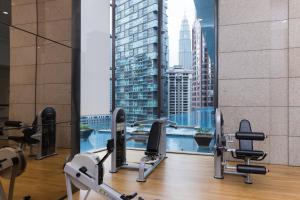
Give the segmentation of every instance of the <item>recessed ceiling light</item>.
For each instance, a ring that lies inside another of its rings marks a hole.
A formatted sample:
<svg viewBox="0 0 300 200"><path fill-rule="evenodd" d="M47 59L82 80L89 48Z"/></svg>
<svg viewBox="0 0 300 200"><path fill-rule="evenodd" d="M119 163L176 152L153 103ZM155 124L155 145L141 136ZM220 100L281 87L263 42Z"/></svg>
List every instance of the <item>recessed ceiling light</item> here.
<svg viewBox="0 0 300 200"><path fill-rule="evenodd" d="M8 15L8 12L7 11L3 11L3 14Z"/></svg>

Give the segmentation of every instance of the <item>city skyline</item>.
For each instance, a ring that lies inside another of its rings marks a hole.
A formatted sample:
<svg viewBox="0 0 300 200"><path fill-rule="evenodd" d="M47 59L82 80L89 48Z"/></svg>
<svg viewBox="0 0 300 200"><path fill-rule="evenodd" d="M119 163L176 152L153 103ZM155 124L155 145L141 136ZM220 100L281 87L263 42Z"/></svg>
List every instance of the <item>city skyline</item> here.
<svg viewBox="0 0 300 200"><path fill-rule="evenodd" d="M158 97L157 66L157 44L156 40L157 36L157 12L155 12L155 2L151 0L143 0L133 6L133 1L125 0L119 0L116 10L116 44L115 48L116 64L116 81L115 83L116 99L115 103L116 107L123 107L133 121L138 119L153 118L157 116L153 113L159 113L158 108ZM195 9L194 1L186 1L191 3L190 7L180 7L181 4L174 6L175 2L171 4L164 4L164 15L162 45L163 43L162 60L164 68L161 70L162 80L162 94L161 92L163 115L165 116L168 111L167 99L170 92L166 84L167 78L166 71L171 68L172 62L176 65L181 65L188 69L194 69L192 53L192 27L197 17L195 11L191 12L187 12L187 8L192 10ZM178 33L174 33L174 26L172 29L172 22L168 23L168 20L172 19L175 15L171 16L167 14L172 7L180 8L181 11L178 15L182 14L182 19L177 16L176 23ZM198 60L198 66L199 84L196 90L200 96L199 101L201 101L202 88L201 76L204 75L202 61L204 61L203 54ZM205 48L207 60L206 69L211 71L205 76L212 78L212 69L213 63L208 53L208 49ZM200 48L202 48L202 44L206 44L205 36L202 30L201 23L202 19L198 19L200 26L201 37L204 39L200 41ZM171 62L172 54L175 49L171 48L172 44L178 44L176 60ZM210 91L205 92L213 96L213 87L210 87ZM171 39L174 35L179 36L176 42ZM180 58L186 58L184 62L180 62ZM197 108L202 106L201 102ZM182 57L180 52L184 52ZM184 53L191 54L186 56ZM109 86L111 92L111 83ZM191 92L196 91L193 88Z"/></svg>

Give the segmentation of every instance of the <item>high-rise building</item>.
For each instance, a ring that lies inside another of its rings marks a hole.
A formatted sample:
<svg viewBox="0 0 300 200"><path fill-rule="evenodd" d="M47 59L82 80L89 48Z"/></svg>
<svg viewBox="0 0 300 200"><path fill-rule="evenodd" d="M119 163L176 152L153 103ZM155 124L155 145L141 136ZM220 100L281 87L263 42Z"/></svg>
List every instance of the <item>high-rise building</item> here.
<svg viewBox="0 0 300 200"><path fill-rule="evenodd" d="M191 92L192 70L184 69L182 66L178 65L180 66L175 66L167 71L168 83L168 89L169 93L168 96L168 100L169 116L177 115L183 113L190 113L191 109Z"/></svg>
<svg viewBox="0 0 300 200"><path fill-rule="evenodd" d="M197 79L197 85L194 86L198 88L200 82L200 90L194 90L193 93L197 93L197 97L193 98L198 102L194 104L196 108L205 107L214 107L214 96L215 84L216 50L215 25L216 27L215 21L215 17L216 17L215 13L216 1L198 0L194 0L197 15L198 23L201 27L197 25L199 30L195 30L199 35L201 31L202 39L202 44L195 44L197 47L193 47L193 51L197 48L201 47L202 55L201 68L200 70L198 62L196 65L197 70L195 78ZM199 105L199 96L202 102ZM194 51L192 56L195 56ZM195 63L192 64L195 65Z"/></svg>
<svg viewBox="0 0 300 200"><path fill-rule="evenodd" d="M191 69L192 67L192 57L191 42L190 27L188 21L188 20L185 15L181 23L181 25L179 41L179 65L186 69Z"/></svg>
<svg viewBox="0 0 300 200"><path fill-rule="evenodd" d="M158 101L159 91L162 98L166 98L166 93L163 92L162 85L159 89L158 78L158 34L158 13L158 0L116 0L116 24L115 28L116 32L115 49L116 63L115 101L116 107L122 107L126 111L128 123L138 120L152 119L157 118L159 110L158 105ZM161 73L163 77L168 63L168 43L167 20L166 13L167 5L164 0L163 13L163 27L161 35L161 43L162 47L161 58L162 63L161 68ZM164 85L164 78L161 84ZM164 109L166 104L163 104Z"/></svg>
<svg viewBox="0 0 300 200"><path fill-rule="evenodd" d="M203 54L203 38L201 25L201 21L198 19L196 19L193 25L192 32L192 54L193 58L192 60L193 70L192 91L192 98L191 103L192 109L202 108L201 107L201 70Z"/></svg>
<svg viewBox="0 0 300 200"><path fill-rule="evenodd" d="M203 60L201 68L201 107L213 107L214 105L214 89L215 85L214 72L214 66L211 61L208 51L207 47L205 46L204 45L203 54Z"/></svg>
<svg viewBox="0 0 300 200"><path fill-rule="evenodd" d="M200 19L196 19L193 26L192 33L192 43L193 65L193 71L192 94L192 108L195 109L206 107L210 107L214 106L214 89L215 85L214 72L214 66L209 55L206 41L203 33Z"/></svg>

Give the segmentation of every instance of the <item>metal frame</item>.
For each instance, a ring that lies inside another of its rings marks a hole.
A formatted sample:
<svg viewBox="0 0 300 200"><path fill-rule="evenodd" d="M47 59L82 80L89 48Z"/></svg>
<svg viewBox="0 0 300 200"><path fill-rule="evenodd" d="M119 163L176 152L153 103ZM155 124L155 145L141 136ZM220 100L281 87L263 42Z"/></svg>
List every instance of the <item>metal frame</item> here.
<svg viewBox="0 0 300 200"><path fill-rule="evenodd" d="M219 19L218 21L219 15L219 0L214 0L215 2L215 71L214 69L215 73L214 75L215 79L214 98L214 107L217 108L219 107L219 91L219 85L218 76L219 72L218 59L218 53L219 43L218 45L219 37L218 39L219 31Z"/></svg>
<svg viewBox="0 0 300 200"><path fill-rule="evenodd" d="M111 105L112 103L111 111L112 113L115 109L115 82L116 78L115 71L116 70L115 67L116 60L115 55L115 43L116 35L115 26L115 22L116 6L116 0L112 0L111 4L112 16L112 23L111 21L112 27L111 26L112 31L111 35L112 41L112 66L111 68L112 72L111 87L112 85L111 92Z"/></svg>
<svg viewBox="0 0 300 200"><path fill-rule="evenodd" d="M162 36L163 16L163 1L165 0L158 0L158 30L157 28L158 36L158 46L157 50L158 54L157 58L158 70L158 93L157 97L158 105L158 109L157 118L160 118L163 112L163 102L162 104L163 99L161 98L163 98L162 91L163 93L162 80L161 82L162 76L162 67L163 69L162 60Z"/></svg>
<svg viewBox="0 0 300 200"><path fill-rule="evenodd" d="M81 38L81 0L72 0L72 57L72 77L71 84L72 82L71 89L71 119L72 123L71 130L71 153L70 160L75 155L80 152L80 116L81 100L80 102L81 94Z"/></svg>

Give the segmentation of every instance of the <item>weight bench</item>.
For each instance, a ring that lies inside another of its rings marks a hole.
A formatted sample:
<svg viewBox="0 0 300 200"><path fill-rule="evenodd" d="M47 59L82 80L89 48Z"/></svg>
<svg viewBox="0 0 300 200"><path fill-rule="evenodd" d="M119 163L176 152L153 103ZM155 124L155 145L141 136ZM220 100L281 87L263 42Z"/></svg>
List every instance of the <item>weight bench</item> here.
<svg viewBox="0 0 300 200"><path fill-rule="evenodd" d="M152 125L150 131L148 139L147 147L145 153L145 155L150 157L154 157L158 156L159 152L159 148L160 142L161 132L163 124L161 122L157 121L155 121Z"/></svg>
<svg viewBox="0 0 300 200"><path fill-rule="evenodd" d="M253 143L253 141L263 141L266 137L264 133L258 132L252 132L251 125L249 121L247 120L241 120L238 133L236 131L235 138L240 141L239 142L239 148L234 151L231 152L233 158L243 160L245 164L237 164L236 169L238 173L242 173L245 174L245 183L250 184L252 184L252 180L250 174L260 174L265 175L268 171L265 166L253 165L249 162L254 161L262 161L267 155L268 154L264 152L259 150L254 150Z"/></svg>
<svg viewBox="0 0 300 200"><path fill-rule="evenodd" d="M150 131L147 145L145 153L146 156L141 159L139 166L139 175L137 181L140 182L145 182L148 175L164 160L165 156L166 155L160 155L160 150L161 138L163 127L163 122L159 121L155 121L152 125ZM150 165L150 167L146 167L146 165Z"/></svg>

